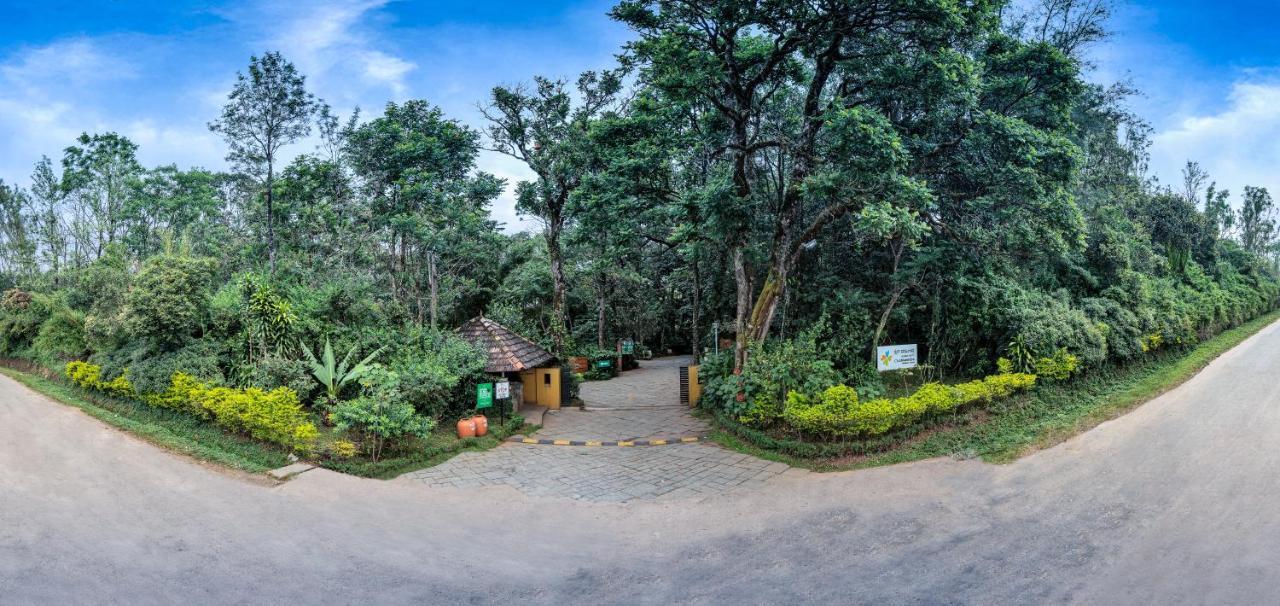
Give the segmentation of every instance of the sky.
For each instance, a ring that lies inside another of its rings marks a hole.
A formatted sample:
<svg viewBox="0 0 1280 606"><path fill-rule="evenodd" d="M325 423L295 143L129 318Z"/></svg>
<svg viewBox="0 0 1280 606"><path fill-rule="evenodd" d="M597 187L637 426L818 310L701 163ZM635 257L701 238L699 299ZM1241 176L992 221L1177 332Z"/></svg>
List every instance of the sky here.
<svg viewBox="0 0 1280 606"><path fill-rule="evenodd" d="M206 126L219 112L238 70L244 70L250 55L278 49L306 75L308 88L344 115L359 106L367 117L389 102L421 97L441 107L446 114L478 128L483 125L477 107L494 85L526 82L535 75L569 78L584 70L609 67L630 33L606 17L611 0L360 1L82 2L0 0L0 165L0 179L26 186L34 163L44 154L56 160L81 132L120 132L140 144L139 157L148 166L175 163L180 167L224 168L225 145ZM1246 184L1280 191L1280 35L1280 9L1265 1L1131 0L1120 5L1111 26L1115 36L1091 50L1095 66L1089 77L1100 82L1129 81L1144 93L1129 103L1153 125L1152 170L1163 183L1177 185L1186 160L1198 160L1220 186L1239 193ZM530 175L520 163L486 151L479 160L480 168L515 182ZM512 231L534 225L516 216L510 192L496 202L492 213ZM303 141L286 151L309 152L315 143Z"/></svg>

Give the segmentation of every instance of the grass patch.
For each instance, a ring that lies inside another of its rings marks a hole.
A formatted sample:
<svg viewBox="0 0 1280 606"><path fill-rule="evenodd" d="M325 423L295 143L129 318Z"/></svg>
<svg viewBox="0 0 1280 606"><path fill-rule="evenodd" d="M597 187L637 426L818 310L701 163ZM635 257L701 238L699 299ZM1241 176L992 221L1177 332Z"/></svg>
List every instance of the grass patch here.
<svg viewBox="0 0 1280 606"><path fill-rule="evenodd" d="M37 392L60 402L80 409L89 415L112 426L125 430L151 443L171 451L198 459L253 473L259 473L289 464L287 450L245 437L230 434L211 424L188 414L150 406L145 403L90 395L77 387L31 373L0 366L0 372Z"/></svg>
<svg viewBox="0 0 1280 606"><path fill-rule="evenodd" d="M1032 452L1057 444L1127 412L1188 380L1219 356L1280 318L1277 310L1188 348L1167 350L1120 367L1092 369L1086 374L1067 383L1043 383L1032 391L990 405L983 411L958 417L952 423L925 430L881 452L858 455L805 457L780 451L787 446L755 440L750 432L721 422L710 437L723 446L761 458L819 471L830 471L880 466L944 456L963 458L979 457L991 463L1008 463Z"/></svg>

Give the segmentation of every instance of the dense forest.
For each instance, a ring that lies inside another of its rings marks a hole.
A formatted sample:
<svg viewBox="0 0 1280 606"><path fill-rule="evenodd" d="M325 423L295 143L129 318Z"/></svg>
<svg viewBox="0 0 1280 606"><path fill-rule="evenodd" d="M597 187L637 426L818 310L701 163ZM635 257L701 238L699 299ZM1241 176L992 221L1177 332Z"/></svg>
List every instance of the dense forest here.
<svg viewBox="0 0 1280 606"><path fill-rule="evenodd" d="M614 64L567 79L532 75L526 84L496 86L480 103L485 122L469 127L420 98L342 117L308 91L305 77L277 52L253 57L209 128L226 140L229 171L139 164L136 144L116 133L85 133L55 158L39 159L26 189L0 185L1 353L58 367L70 360L91 360L104 382L124 374L138 393L165 393L176 372L229 388L294 389L304 406L324 406L361 390L355 383L328 395L312 378L310 358L329 340L338 353L374 354L396 388L365 391L437 418L465 406L467 385L481 374L482 360L452 329L482 313L562 355L593 355L629 338L656 352L707 354L708 401L752 419L752 407L780 406L790 391L815 392L844 383L865 399L885 392L872 358L876 344L918 343L926 379L954 381L1001 371L1035 371L1037 360L1071 357L1073 371L1132 360L1156 348L1192 343L1276 308L1276 209L1266 189L1248 187L1235 199L1190 161L1178 185L1161 185L1147 170L1151 128L1127 109L1130 86L1090 82L1089 48L1107 35L1107 5L1099 0L1042 0L1028 9L985 0L623 0L610 13L634 33ZM514 191L519 212L538 221L536 233L505 233L488 212L505 188ZM521 160L537 178L508 184L475 166L483 149Z"/></svg>

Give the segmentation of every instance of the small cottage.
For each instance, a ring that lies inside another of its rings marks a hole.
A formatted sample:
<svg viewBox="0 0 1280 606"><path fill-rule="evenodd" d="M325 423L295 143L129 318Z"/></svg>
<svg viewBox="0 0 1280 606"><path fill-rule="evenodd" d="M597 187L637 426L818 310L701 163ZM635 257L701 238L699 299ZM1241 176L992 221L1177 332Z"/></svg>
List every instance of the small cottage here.
<svg viewBox="0 0 1280 606"><path fill-rule="evenodd" d="M512 400L518 406L523 404L544 406L550 409L559 409L563 401L561 389L561 370L555 356L535 343L490 319L480 316L467 321L459 329L460 336L487 352L486 372L505 376L512 384Z"/></svg>

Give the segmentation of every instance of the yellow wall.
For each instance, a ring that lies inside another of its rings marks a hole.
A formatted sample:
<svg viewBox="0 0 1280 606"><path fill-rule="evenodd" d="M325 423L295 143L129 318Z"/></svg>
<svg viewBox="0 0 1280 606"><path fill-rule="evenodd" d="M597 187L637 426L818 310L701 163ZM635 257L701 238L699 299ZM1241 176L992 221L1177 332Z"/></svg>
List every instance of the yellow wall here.
<svg viewBox="0 0 1280 606"><path fill-rule="evenodd" d="M542 368L536 369L537 379L537 398L539 404L553 410L561 408L561 384L560 367L553 368Z"/></svg>
<svg viewBox="0 0 1280 606"><path fill-rule="evenodd" d="M523 403L528 404L545 406L551 409L558 409L562 406L561 397L561 381L560 368L555 367L551 368L540 368L522 372L520 376L523 387Z"/></svg>
<svg viewBox="0 0 1280 606"><path fill-rule="evenodd" d="M522 404L537 404L536 374L531 370L520 373L520 379L522 383Z"/></svg>
<svg viewBox="0 0 1280 606"><path fill-rule="evenodd" d="M689 402L691 407L696 406L700 398L701 392L701 386L699 382L699 366L690 366L688 370L689 386L688 390L689 394Z"/></svg>

